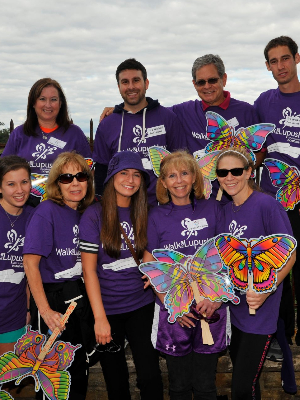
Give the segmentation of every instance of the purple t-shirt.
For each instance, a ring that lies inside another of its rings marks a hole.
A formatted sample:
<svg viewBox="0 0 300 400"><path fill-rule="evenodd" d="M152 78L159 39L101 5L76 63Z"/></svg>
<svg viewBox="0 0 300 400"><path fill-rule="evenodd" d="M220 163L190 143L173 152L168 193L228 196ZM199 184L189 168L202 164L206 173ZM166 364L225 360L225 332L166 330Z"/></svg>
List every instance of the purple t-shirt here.
<svg viewBox="0 0 300 400"><path fill-rule="evenodd" d="M286 213L282 205L269 195L260 192L254 191L251 195L240 208L234 206L232 202L228 203L223 209L224 214L223 217L224 221L223 228L223 233L229 233L238 238L243 239L257 238L274 234L288 234L293 236L292 230ZM282 284L280 284L275 292L268 297L261 307L257 310L254 316L249 314L249 307L246 301L246 295L239 292L237 294L240 298L240 304L236 305L230 304L231 318L232 324L242 331L248 333L269 335L274 333L277 329L277 323L282 290Z"/></svg>
<svg viewBox="0 0 300 400"><path fill-rule="evenodd" d="M144 281L133 257L122 236L121 254L118 259L112 258L104 252L100 239L101 225L101 205L97 203L87 208L80 221L80 250L84 252L98 253L97 264L97 273L101 288L101 294L104 307L107 315L120 314L132 311L142 307L154 301L154 295L151 288L144 290ZM132 224L130 218L130 208L124 208L118 207L119 220L121 224L132 244L134 247L134 236Z"/></svg>
<svg viewBox="0 0 300 400"><path fill-rule="evenodd" d="M187 141L187 146L191 154L202 156L205 154L204 149L209 142L206 134L207 122L205 115L207 111L215 112L222 116L236 130L242 127L246 127L258 123L258 118L253 106L245 102L230 98L230 102L228 108L224 109L218 106L209 106L204 113L202 106L202 101L197 100L185 102L180 104L174 105L171 109L178 117L186 133ZM217 179L213 183L213 191L211 196L215 198L217 194L219 187ZM223 194L222 198L222 202L228 202Z"/></svg>
<svg viewBox="0 0 300 400"><path fill-rule="evenodd" d="M160 249L164 248L177 251L185 255L194 255L199 247L206 241L221 232L220 227L221 211L220 206L216 200L198 200L194 209L191 204L183 206L177 206L172 203L165 205L156 207L150 211L148 223L148 244L147 249L150 253L155 249ZM227 316L227 307L223 307L217 310L221 317L219 321L209 326L214 340L214 346L206 345L202 343L202 333L200 323L196 323L196 327L192 329L181 327L176 321L173 325L167 321L168 316L168 312L163 304L157 298L154 319L152 330L152 342L155 348L165 353L175 356L182 356L194 351L198 353L215 353L221 351L226 348L228 339L226 334Z"/></svg>
<svg viewBox="0 0 300 400"><path fill-rule="evenodd" d="M27 307L26 284L26 280L24 271L22 254L25 235L25 228L27 220L33 208L24 205L22 212L18 218L9 214L8 218L3 208L0 206L1 229L0 232L0 334L16 330L25 326L26 322ZM10 218L14 225L12 228Z"/></svg>
<svg viewBox="0 0 300 400"><path fill-rule="evenodd" d="M129 150L137 152L141 155L144 168L148 170L150 174L150 185L148 189L148 200L150 204L156 205L156 184L157 178L153 172L148 152L149 147L153 146L157 146L165 148L171 152L175 150L186 148L186 140L184 131L178 119L174 113L166 108L158 104L157 106L148 110L134 114L124 111L124 115L121 113L113 113L102 121L98 127L95 138L93 156L94 161L100 164L108 165L112 157L118 150L120 135L121 135L120 151ZM145 134L144 138L142 137L143 123L143 117L145 122Z"/></svg>
<svg viewBox="0 0 300 400"><path fill-rule="evenodd" d="M276 130L269 134L264 145L267 149L266 157L274 158L284 162L291 166L296 166L300 171L300 91L295 93L283 93L277 88L262 93L255 102L254 106L261 122L272 123L276 125ZM278 189L278 187L273 186L267 168L264 166L261 179L261 187L267 192L275 196Z"/></svg>
<svg viewBox="0 0 300 400"><path fill-rule="evenodd" d="M79 227L80 213L76 210L74 210L66 205L61 206L50 200L46 200L38 205L30 219L26 232L23 254L34 254L42 256L39 267L43 283L52 283L63 282L69 280L76 280L82 276L82 271L81 258L79 250Z"/></svg>
<svg viewBox="0 0 300 400"><path fill-rule="evenodd" d="M63 152L75 150L85 158L91 158L92 156L89 144L83 132L78 126L71 124L67 131L64 133L64 128L59 128L50 134L43 134L39 127L36 128L36 132L39 136L26 136L24 132L23 125L19 126L11 133L2 155L17 155L26 159L30 165L32 173L46 175L48 175L54 161L59 154Z"/></svg>

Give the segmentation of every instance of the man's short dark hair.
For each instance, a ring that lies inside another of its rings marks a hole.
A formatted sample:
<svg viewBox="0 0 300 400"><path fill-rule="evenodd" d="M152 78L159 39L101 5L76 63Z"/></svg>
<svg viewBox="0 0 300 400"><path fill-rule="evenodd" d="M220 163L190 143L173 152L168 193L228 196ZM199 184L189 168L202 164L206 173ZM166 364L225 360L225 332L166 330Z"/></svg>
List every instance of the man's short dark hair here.
<svg viewBox="0 0 300 400"><path fill-rule="evenodd" d="M124 70L128 70L126 69L133 70L140 70L142 73L142 75L145 82L147 78L147 72L145 67L139 62L136 59L132 58L124 61L117 67L116 74L116 78L118 85L119 83L119 74Z"/></svg>
<svg viewBox="0 0 300 400"><path fill-rule="evenodd" d="M270 50L279 46L287 46L289 49L294 59L295 59L295 56L298 52L298 46L294 40L289 37L285 36L281 36L271 40L267 45L264 50L264 55L267 62L269 63L269 58L268 53Z"/></svg>

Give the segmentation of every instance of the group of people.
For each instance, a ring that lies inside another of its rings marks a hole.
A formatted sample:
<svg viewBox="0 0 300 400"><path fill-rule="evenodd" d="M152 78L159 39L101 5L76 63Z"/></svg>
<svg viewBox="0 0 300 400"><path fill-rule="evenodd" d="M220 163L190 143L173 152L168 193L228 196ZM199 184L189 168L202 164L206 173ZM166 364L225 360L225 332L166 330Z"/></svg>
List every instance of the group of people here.
<svg viewBox="0 0 300 400"><path fill-rule="evenodd" d="M149 85L145 67L134 59L125 60L117 67L116 80L124 103L104 111L96 134L93 155L83 132L70 121L65 95L57 82L49 78L41 79L34 84L29 93L26 122L12 132L0 160L0 211L2 218L0 280L1 290L0 353L12 351L16 342L25 332L27 324L45 334L59 326L62 340L83 346L75 352L74 361L69 369L71 380L69 399L85 400L88 380L88 362L86 354L92 355L96 351L99 356L110 400L130 399L129 378L124 349L125 338L130 343L137 374L137 383L142 399L163 399L163 388L159 364L159 352L165 355L168 367L170 400L217 399L215 376L218 354L229 346L233 367L231 399L260 399L259 375L273 335L286 329L287 336L293 335L284 322L279 324L279 310L284 281L286 298L289 299L290 282L289 273L296 259L295 251L277 276L277 290L271 293L259 294L249 291L245 294L238 293L240 305L202 300L197 305L198 312L208 318L218 309L219 319L210 325L215 344L203 344L199 316L191 312L178 318L174 324L169 323L163 294L156 292L138 269L139 261L154 261L152 250L175 246L186 256L192 256L196 251L193 241L182 241L182 231L190 229L184 222L188 219L199 243L223 233L229 233L239 238L248 239L277 234L298 235L299 204L288 213L274 197L277 190L272 184L267 173L263 171L261 185L264 193L254 184L251 176L256 167L248 152L239 147L224 148L217 157L216 168L217 181L213 183L211 199L205 200L203 178L194 156L201 157L208 142L206 134L206 111L214 111L221 115L234 127L246 127L259 122L273 123L277 128L268 135L264 148L257 156L257 166L262 162L266 154L299 168L299 112L300 83L297 76L297 65L300 60L296 43L289 37L282 36L270 41L265 49L266 65L278 83L278 89L267 91L258 98L254 106L232 98L225 88L227 77L221 57L210 54L197 58L192 67L193 84L200 98L166 108L145 95ZM158 180L153 171L148 150L152 146L162 147L172 153L162 158ZM40 203L30 181L31 173L47 178L47 200ZM78 303L66 326L61 326L61 317L73 299ZM300 292L297 286L299 272L295 264L294 271L297 300ZM215 199L219 185L224 191L222 202ZM286 383L285 390L293 393L297 388ZM256 310L256 316L249 315L248 306ZM94 175L90 167L92 158L95 163ZM300 330L295 342L300 345Z"/></svg>

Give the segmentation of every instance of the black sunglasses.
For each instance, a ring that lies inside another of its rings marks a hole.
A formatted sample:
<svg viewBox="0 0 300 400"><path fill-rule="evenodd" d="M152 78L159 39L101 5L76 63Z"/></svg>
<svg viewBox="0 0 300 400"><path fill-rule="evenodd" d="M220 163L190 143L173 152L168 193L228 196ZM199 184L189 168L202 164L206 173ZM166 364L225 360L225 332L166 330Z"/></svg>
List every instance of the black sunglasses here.
<svg viewBox="0 0 300 400"><path fill-rule="evenodd" d="M201 86L205 86L206 82L210 85L215 84L217 83L220 78L210 78L207 80L201 79L195 82L195 85L201 87Z"/></svg>
<svg viewBox="0 0 300 400"><path fill-rule="evenodd" d="M80 182L84 182L88 180L88 176L87 172L79 172L75 175L73 175L68 173L59 175L58 180L60 183L65 184L70 184L73 180L75 178Z"/></svg>
<svg viewBox="0 0 300 400"><path fill-rule="evenodd" d="M240 168L226 169L216 169L216 172L217 176L223 178L227 176L229 172L234 176L240 176L242 175L244 170L247 170L248 167L243 167L245 168Z"/></svg>
<svg viewBox="0 0 300 400"><path fill-rule="evenodd" d="M119 344L115 343L113 339L108 343L104 344L100 344L98 343L94 346L94 350L100 353L106 352L115 353L121 350L121 346ZM113 332L112 337L116 336L115 335Z"/></svg>

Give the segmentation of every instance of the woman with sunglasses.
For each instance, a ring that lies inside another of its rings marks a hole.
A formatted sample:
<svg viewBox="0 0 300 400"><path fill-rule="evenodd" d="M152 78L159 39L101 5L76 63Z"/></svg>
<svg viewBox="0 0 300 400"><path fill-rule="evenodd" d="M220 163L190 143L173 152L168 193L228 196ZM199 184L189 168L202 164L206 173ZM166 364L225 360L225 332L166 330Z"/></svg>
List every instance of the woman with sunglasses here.
<svg viewBox="0 0 300 400"><path fill-rule="evenodd" d="M1 219L0 242L0 351L0 355L9 351L14 351L14 344L26 331L26 325L29 321L30 315L28 312L29 304L26 293L27 289L26 280L22 262L22 253L25 234L25 227L30 214L33 209L25 204L29 196L31 187L30 176L30 167L26 160L17 156L6 156L0 158L0 215Z"/></svg>
<svg viewBox="0 0 300 400"><path fill-rule="evenodd" d="M95 319L95 333L100 353L100 360L107 388L109 400L127 400L131 398L129 388L129 378L124 349L125 335L128 340L132 352L137 374L137 385L140 390L141 400L163 400L163 391L158 359L158 354L153 347L150 339L154 308L154 296L151 288L144 290L142 275L139 271L138 266L147 242L147 185L150 181L149 174L144 168L139 154L131 151L124 151L115 154L109 163L104 192L101 203L95 204L88 208L80 223L80 246L85 284Z"/></svg>
<svg viewBox="0 0 300 400"><path fill-rule="evenodd" d="M157 293L157 298L152 333L152 342L154 347L166 355L169 377L170 400L217 400L215 380L215 374L219 352L225 349L227 345L226 326L227 328L228 307L224 305L220 308L222 302L211 302L205 299L197 305L199 315L190 313L178 318L174 325L168 322L168 312L164 305L164 295ZM148 246L143 258L143 262L156 261L152 255L152 251L156 249L173 249L187 256L193 256L197 250L204 242L220 233L220 222L221 212L219 204L214 200L205 200L203 193L203 179L198 165L193 157L185 151L179 151L166 156L161 163L156 192L157 198L161 205L151 210L149 214L148 227ZM211 323L210 328L214 341L213 345L203 344L201 325L199 321L203 314L208 317L207 321Z"/></svg>
<svg viewBox="0 0 300 400"><path fill-rule="evenodd" d="M260 399L259 375L261 370L272 335L277 329L277 324L282 288L281 282L291 269L295 261L295 251L286 264L277 274L277 291L270 293L257 293L248 290L245 294L239 294L241 304L235 305L230 304L232 328L232 335L230 347L230 353L233 365L232 386L231 398L235 400L240 399ZM217 176L220 184L233 200L224 207L223 220L223 232L229 233L237 238L246 239L257 238L274 234L287 234L292 236L292 230L285 211L281 204L270 196L256 189L254 182L250 179L254 166L250 156L244 149L239 148L223 149L217 161ZM257 311L255 315L249 315L249 307Z"/></svg>
<svg viewBox="0 0 300 400"><path fill-rule="evenodd" d="M60 154L54 162L49 174L47 185L48 199L37 206L27 228L23 253L23 262L31 293L33 298L30 305L33 328L45 334L49 330L53 332L57 326L62 332L61 340L69 342L74 345L81 344L81 348L75 351L75 358L69 370L72 379L69 396L73 400L84 400L86 396L88 378L86 356L86 347L83 341L84 336L85 322L83 318L88 307L88 301L82 278L82 269L79 247L79 223L82 212L93 202L94 192L92 174L84 158L74 152L65 152ZM59 321L72 300L77 301L77 307L70 317L65 328Z"/></svg>

